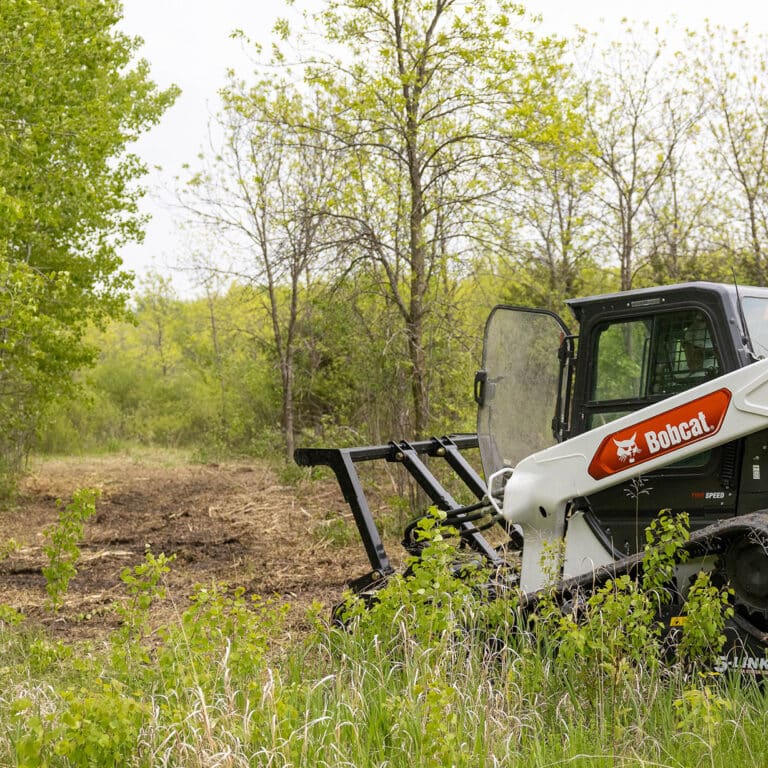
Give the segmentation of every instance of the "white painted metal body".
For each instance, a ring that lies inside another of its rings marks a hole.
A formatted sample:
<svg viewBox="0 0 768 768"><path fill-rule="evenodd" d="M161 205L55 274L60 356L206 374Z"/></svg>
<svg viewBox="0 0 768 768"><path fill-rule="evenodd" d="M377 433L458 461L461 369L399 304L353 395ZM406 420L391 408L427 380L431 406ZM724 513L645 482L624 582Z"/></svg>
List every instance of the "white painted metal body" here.
<svg viewBox="0 0 768 768"><path fill-rule="evenodd" d="M521 583L523 591L534 591L546 585L546 576L542 565L560 547L566 531L566 510L570 499L591 494L716 446L768 428L768 360L761 360L527 457L516 465L505 485L502 513L505 518L521 527L524 537ZM613 557L577 513L568 522L567 540L560 568L563 578L590 572L594 567L612 562ZM722 408L717 404L718 424L709 411L701 410L716 400L728 403ZM604 457L613 464L604 470L599 459Z"/></svg>

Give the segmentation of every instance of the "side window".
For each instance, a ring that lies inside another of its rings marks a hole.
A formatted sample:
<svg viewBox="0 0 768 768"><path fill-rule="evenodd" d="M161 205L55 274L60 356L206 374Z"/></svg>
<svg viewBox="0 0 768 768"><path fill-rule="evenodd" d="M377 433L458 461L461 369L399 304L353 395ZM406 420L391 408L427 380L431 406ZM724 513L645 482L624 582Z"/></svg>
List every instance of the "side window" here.
<svg viewBox="0 0 768 768"><path fill-rule="evenodd" d="M652 330L652 318L645 320L612 323L602 328L599 332L596 348L595 374L593 379L592 400L597 401L640 398L644 396L644 388L645 370Z"/></svg>
<svg viewBox="0 0 768 768"><path fill-rule="evenodd" d="M686 390L720 374L722 367L715 345L710 323L706 315L700 310L681 311L662 313L638 319L608 323L598 328L594 349L594 366L590 400L596 405L617 400L638 400L661 395L669 395Z"/></svg>
<svg viewBox="0 0 768 768"><path fill-rule="evenodd" d="M748 296L743 299L743 308L747 325L752 343L754 353L760 358L765 358L768 354L768 299L761 297L750 297Z"/></svg>
<svg viewBox="0 0 768 768"><path fill-rule="evenodd" d="M655 323L657 340L653 351L652 376L649 382L649 394L672 394L683 391L722 374L722 367L714 343L714 339L709 320L703 312L696 310L657 316Z"/></svg>

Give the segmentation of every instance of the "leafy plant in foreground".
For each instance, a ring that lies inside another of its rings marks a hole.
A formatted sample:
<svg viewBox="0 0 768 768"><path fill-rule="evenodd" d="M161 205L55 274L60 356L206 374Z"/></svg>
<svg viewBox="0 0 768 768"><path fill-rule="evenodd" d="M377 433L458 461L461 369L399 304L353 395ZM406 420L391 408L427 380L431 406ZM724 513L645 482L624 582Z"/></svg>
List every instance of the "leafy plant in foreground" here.
<svg viewBox="0 0 768 768"><path fill-rule="evenodd" d="M726 621L733 615L734 610L730 602L733 592L729 587L718 587L712 584L709 573L699 572L689 591L685 607L685 621L682 636L677 646L676 651L679 658L697 666L705 665L714 661L726 640L724 630Z"/></svg>
<svg viewBox="0 0 768 768"><path fill-rule="evenodd" d="M162 553L156 557L149 550L145 555L144 562L131 568L124 568L120 575L129 597L128 602L115 608L123 623L123 636L141 639L146 631L149 620L149 609L156 600L164 598L166 594L163 579L170 570L170 565L175 559L175 555L167 557Z"/></svg>
<svg viewBox="0 0 768 768"><path fill-rule="evenodd" d="M48 559L48 565L42 568L42 572L46 580L46 590L49 596L51 609L55 612L59 609L70 582L77 572L76 566L81 554L79 545L84 533L84 523L96 512L96 499L99 493L96 489L80 489L74 493L71 503L64 506L61 501L56 502L59 508L57 524L47 527L44 531L47 542L43 549Z"/></svg>
<svg viewBox="0 0 768 768"><path fill-rule="evenodd" d="M21 544L14 539L12 538L0 543L0 563L7 558L13 553L17 551L21 548Z"/></svg>
<svg viewBox="0 0 768 768"><path fill-rule="evenodd" d="M199 586L190 598L191 604L182 614L180 624L166 627L157 660L163 675L184 687L195 686L205 692L213 691L225 684L241 685L247 688L257 684L266 656L279 634L288 607L254 595L247 597L243 587L234 588L222 581L207 587Z"/></svg>
<svg viewBox="0 0 768 768"><path fill-rule="evenodd" d="M410 558L405 573L396 575L378 592L372 605L367 610L362 600L354 597L348 599L345 619L357 625L357 630L391 637L393 629L401 628L407 636L419 643L429 646L455 640L465 632L468 618L467 611L478 604L478 589L488 576L487 570L471 555L459 550L447 535L456 532L442 525L447 513L432 507L418 523L415 536L424 546L419 556Z"/></svg>
<svg viewBox="0 0 768 768"><path fill-rule="evenodd" d="M33 701L25 697L14 702L11 711L16 728L14 751L18 768L35 768L52 765L103 766L115 767L126 765L135 753L140 731L151 712L151 706L119 681L95 679L82 688L62 690L58 709L52 712L38 712Z"/></svg>

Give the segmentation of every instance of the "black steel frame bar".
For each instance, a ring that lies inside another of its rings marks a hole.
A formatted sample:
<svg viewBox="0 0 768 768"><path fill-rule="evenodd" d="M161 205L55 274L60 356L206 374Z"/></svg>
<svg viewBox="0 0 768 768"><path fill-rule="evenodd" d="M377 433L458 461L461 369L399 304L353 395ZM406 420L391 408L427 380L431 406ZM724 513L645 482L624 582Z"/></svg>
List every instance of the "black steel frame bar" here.
<svg viewBox="0 0 768 768"><path fill-rule="evenodd" d="M418 457L417 452L413 446L406 442L400 442L399 447L403 458L398 458L438 508L446 512L456 510L461 507L446 490ZM471 522L466 521L459 524L459 530L462 537L472 549L482 554L494 565L501 565L502 561L487 540L479 533ZM473 471L456 449L452 454L455 463L457 455L463 470ZM444 453L439 448L435 454L447 459L447 449ZM442 439L433 438L444 448ZM461 474L457 472L465 484L469 485ZM479 498L486 494L482 493Z"/></svg>
<svg viewBox="0 0 768 768"><path fill-rule="evenodd" d="M403 464L436 505L447 512L460 507L418 457L421 454L444 458L466 485L480 499L486 494L485 483L460 453L461 449L477 448L478 444L477 434L437 438L409 443L391 443L387 445L335 449L315 448L297 449L294 453L295 462L301 466L327 466L333 470L346 501L350 507L374 573L383 576L394 572L386 552L354 463L380 459ZM496 553L470 523L462 523L462 534L471 546L494 562L498 560Z"/></svg>
<svg viewBox="0 0 768 768"><path fill-rule="evenodd" d="M301 466L328 466L333 470L346 501L350 507L373 571L383 577L394 572L386 552L379 532L372 515L358 474L354 466L354 462L385 458L372 455L363 455L359 452L369 449L341 448L342 449L297 449L294 453L295 462Z"/></svg>

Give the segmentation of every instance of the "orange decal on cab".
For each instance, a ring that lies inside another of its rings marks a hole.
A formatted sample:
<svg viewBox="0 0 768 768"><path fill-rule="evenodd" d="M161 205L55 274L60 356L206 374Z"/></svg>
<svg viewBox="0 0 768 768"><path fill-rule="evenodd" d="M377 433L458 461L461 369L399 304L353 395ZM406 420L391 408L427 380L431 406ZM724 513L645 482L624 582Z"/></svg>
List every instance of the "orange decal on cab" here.
<svg viewBox="0 0 768 768"><path fill-rule="evenodd" d="M590 463L588 471L593 478L598 480L643 463L649 460L675 451L684 446L712 436L719 431L731 399L731 391L723 388L669 410L663 413L612 433L602 441Z"/></svg>

